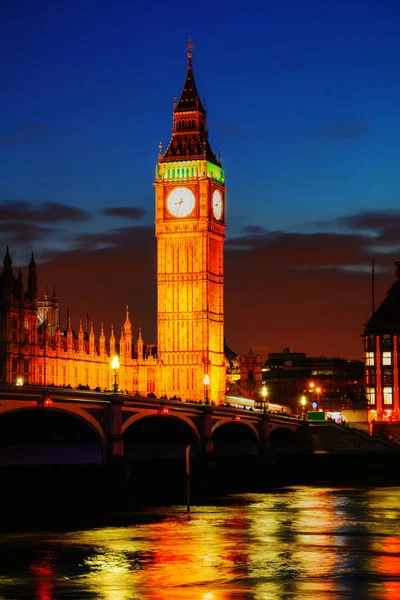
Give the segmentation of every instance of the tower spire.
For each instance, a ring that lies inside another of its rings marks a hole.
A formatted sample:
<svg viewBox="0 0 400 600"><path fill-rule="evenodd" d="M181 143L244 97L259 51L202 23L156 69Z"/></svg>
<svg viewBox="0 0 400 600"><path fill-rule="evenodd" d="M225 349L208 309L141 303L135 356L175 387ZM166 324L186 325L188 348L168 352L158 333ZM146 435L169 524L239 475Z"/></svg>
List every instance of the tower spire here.
<svg viewBox="0 0 400 600"><path fill-rule="evenodd" d="M192 44L192 39L190 35L188 39L188 44L186 50L187 48L187 55L189 59L190 61L193 55L194 46Z"/></svg>
<svg viewBox="0 0 400 600"><path fill-rule="evenodd" d="M171 140L166 150L159 159L159 163L181 160L207 160L219 166L219 161L212 150L208 140L207 122L206 111L201 101L197 88L194 76L192 60L194 46L193 48L192 40L189 36L189 42L187 46L187 51L188 61L185 81L178 101L174 100L172 136Z"/></svg>

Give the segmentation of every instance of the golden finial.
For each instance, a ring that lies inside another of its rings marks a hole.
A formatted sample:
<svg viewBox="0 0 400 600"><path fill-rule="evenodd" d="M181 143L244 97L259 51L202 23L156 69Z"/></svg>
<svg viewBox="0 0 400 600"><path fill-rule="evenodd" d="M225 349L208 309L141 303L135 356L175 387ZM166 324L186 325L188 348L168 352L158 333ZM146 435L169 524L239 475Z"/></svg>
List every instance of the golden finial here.
<svg viewBox="0 0 400 600"><path fill-rule="evenodd" d="M159 149L158 158L161 158L162 156L162 143L160 140L158 147ZM127 309L128 311L128 306Z"/></svg>
<svg viewBox="0 0 400 600"><path fill-rule="evenodd" d="M189 37L189 42L186 49L187 49L187 54L189 59L191 59L193 54L194 47L192 44L192 39L190 35Z"/></svg>

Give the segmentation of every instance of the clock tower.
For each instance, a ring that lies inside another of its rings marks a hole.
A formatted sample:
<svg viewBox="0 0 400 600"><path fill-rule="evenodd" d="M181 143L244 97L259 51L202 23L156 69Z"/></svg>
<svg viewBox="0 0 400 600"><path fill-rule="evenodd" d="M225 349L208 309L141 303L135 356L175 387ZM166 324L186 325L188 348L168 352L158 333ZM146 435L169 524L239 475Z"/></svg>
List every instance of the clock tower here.
<svg viewBox="0 0 400 600"><path fill-rule="evenodd" d="M181 96L174 105L172 138L165 152L160 151L156 170L155 191L155 226L157 245L158 327L159 393L179 397L183 400L206 400L218 403L224 402L226 379L224 348L224 261L223 250L225 235L225 191L223 166L211 149L208 138L206 112L201 102L195 83L192 62L193 47L189 39L187 73Z"/></svg>

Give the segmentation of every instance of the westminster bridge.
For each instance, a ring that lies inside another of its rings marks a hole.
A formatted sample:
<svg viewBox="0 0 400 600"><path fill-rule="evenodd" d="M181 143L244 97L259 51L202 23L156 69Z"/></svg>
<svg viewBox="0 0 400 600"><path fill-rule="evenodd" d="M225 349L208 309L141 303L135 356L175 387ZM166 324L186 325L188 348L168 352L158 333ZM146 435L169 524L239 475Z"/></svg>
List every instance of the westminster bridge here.
<svg viewBox="0 0 400 600"><path fill-rule="evenodd" d="M190 446L191 458L205 460L224 457L258 457L262 460L284 455L288 456L318 454L376 454L399 453L400 445L378 436L372 436L362 431L344 429L332 423L312 423L286 414L248 410L220 405L199 404L166 399L51 387L19 386L0 383L0 464L92 463L109 465L132 459L176 459L184 457L186 446Z"/></svg>
<svg viewBox="0 0 400 600"><path fill-rule="evenodd" d="M68 452L75 453L79 447L80 456L75 456L74 461L111 463L126 457L172 457L183 456L186 446L190 445L192 457L197 458L216 455L253 455L267 456L277 453L303 454L311 451L308 423L296 417L277 413L254 411L226 406L218 406L147 397L50 387L19 386L2 384L0 388L0 446L3 450L0 460L2 464L16 454L22 456L27 447L33 461L32 447L50 447L63 447L62 460L68 461ZM54 452L51 460L57 460Z"/></svg>

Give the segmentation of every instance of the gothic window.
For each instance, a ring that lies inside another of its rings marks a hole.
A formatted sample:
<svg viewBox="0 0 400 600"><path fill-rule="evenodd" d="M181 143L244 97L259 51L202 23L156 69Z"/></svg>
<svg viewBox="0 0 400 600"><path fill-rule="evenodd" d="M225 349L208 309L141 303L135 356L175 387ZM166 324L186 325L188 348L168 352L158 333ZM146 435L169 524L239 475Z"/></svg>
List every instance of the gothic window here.
<svg viewBox="0 0 400 600"><path fill-rule="evenodd" d="M366 352L366 366L373 366L374 364L374 358L375 360L374 352Z"/></svg>
<svg viewBox="0 0 400 600"><path fill-rule="evenodd" d="M24 327L23 342L24 344L28 344L29 342L29 324L27 320L24 320Z"/></svg>
<svg viewBox="0 0 400 600"><path fill-rule="evenodd" d="M192 178L194 175L194 170L195 169L191 168L191 174Z"/></svg>
<svg viewBox="0 0 400 600"><path fill-rule="evenodd" d="M24 359L24 373L23 375L25 383L28 383L29 379L29 361L28 359Z"/></svg>
<svg viewBox="0 0 400 600"><path fill-rule="evenodd" d="M382 354L382 365L391 365L392 363L392 356L391 352L387 351L384 351Z"/></svg>
<svg viewBox="0 0 400 600"><path fill-rule="evenodd" d="M392 385L392 373L391 369L383 369L382 376L382 381L384 386Z"/></svg>
<svg viewBox="0 0 400 600"><path fill-rule="evenodd" d="M393 402L392 393L393 395L392 388L393 387L384 387L383 390L383 404L386 405L391 405Z"/></svg>
<svg viewBox="0 0 400 600"><path fill-rule="evenodd" d="M175 169L172 169L172 178L175 178Z"/></svg>
<svg viewBox="0 0 400 600"><path fill-rule="evenodd" d="M366 349L367 351L371 351L375 350L375 337L372 335L371 335L366 338Z"/></svg>
<svg viewBox="0 0 400 600"><path fill-rule="evenodd" d="M375 405L375 388L367 388L366 390L366 394L367 400L370 405Z"/></svg>
<svg viewBox="0 0 400 600"><path fill-rule="evenodd" d="M17 342L18 340L17 330L18 326L18 321L17 317L12 317L11 322L11 341L13 342Z"/></svg>
<svg viewBox="0 0 400 600"><path fill-rule="evenodd" d="M381 343L381 349L384 350L391 350L392 346L391 334L385 334L382 336Z"/></svg>
<svg viewBox="0 0 400 600"><path fill-rule="evenodd" d="M371 385L375 384L375 371L371 369L367 369L366 372L366 383Z"/></svg>

